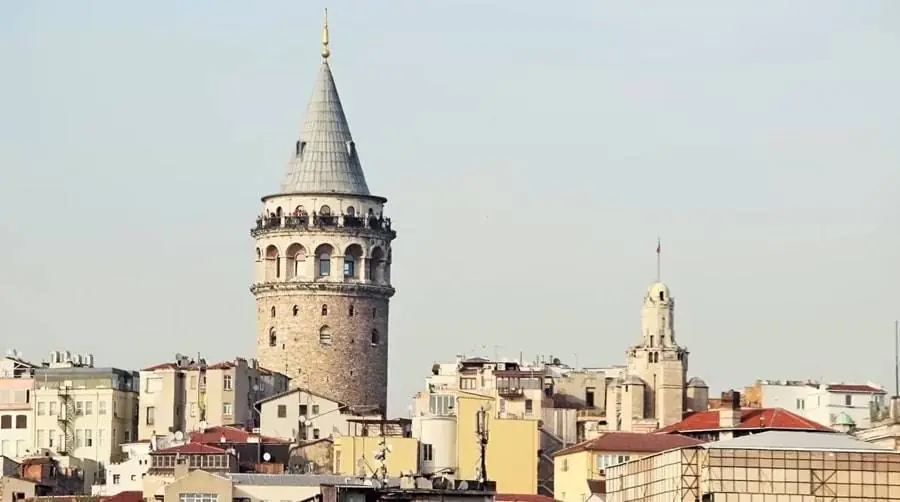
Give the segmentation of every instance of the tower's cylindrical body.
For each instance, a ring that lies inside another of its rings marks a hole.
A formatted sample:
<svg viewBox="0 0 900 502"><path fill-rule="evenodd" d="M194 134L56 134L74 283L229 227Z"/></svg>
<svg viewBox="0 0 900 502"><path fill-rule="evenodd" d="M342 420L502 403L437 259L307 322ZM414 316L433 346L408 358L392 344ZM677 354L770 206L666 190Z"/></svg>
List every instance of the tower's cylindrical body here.
<svg viewBox="0 0 900 502"><path fill-rule="evenodd" d="M385 408L387 399L389 298L395 293L391 285L391 243L396 235L384 213L385 198L370 195L327 60L323 61L299 139L296 143L280 193L263 197L263 206L251 234L255 241L255 265L251 290L256 299L258 323L257 357L262 366L292 377L292 386L306 389L349 406L376 405Z"/></svg>

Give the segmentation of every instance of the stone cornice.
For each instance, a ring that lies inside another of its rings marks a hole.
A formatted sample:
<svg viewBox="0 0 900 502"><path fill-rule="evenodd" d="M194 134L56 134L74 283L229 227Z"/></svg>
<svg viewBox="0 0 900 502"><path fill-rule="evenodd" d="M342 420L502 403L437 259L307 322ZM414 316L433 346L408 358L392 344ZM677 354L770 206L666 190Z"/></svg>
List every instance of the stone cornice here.
<svg viewBox="0 0 900 502"><path fill-rule="evenodd" d="M338 234L348 236L364 238L376 238L391 241L395 239L397 235L396 231L392 230L384 230L368 228L324 226L320 227L298 227L283 227L251 228L250 235L255 238L261 235L272 236L276 237L281 236L291 236L299 234Z"/></svg>
<svg viewBox="0 0 900 502"><path fill-rule="evenodd" d="M312 294L362 296L380 296L390 298L395 294L395 289L390 286L361 283L291 281L287 282L270 282L254 284L249 288L254 295L265 295L271 293L294 292Z"/></svg>

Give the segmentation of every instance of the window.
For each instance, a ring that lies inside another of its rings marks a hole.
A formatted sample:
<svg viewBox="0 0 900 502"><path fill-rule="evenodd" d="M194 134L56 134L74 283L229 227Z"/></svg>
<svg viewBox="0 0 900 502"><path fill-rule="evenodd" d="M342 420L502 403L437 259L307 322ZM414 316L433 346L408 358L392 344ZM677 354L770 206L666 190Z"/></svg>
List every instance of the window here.
<svg viewBox="0 0 900 502"><path fill-rule="evenodd" d="M371 333L371 345L374 346L378 345L380 340L379 333L377 329L373 329Z"/></svg>
<svg viewBox="0 0 900 502"><path fill-rule="evenodd" d="M42 448L46 446L45 441L45 431L40 429L39 428L36 432L37 447Z"/></svg>
<svg viewBox="0 0 900 502"><path fill-rule="evenodd" d="M231 403L223 403L223 415L228 417L233 416L233 408Z"/></svg>
<svg viewBox="0 0 900 502"><path fill-rule="evenodd" d="M78 448L84 446L84 430L80 429L76 429L75 434L75 447Z"/></svg>
<svg viewBox="0 0 900 502"><path fill-rule="evenodd" d="M120 475L118 474L114 474L113 477L113 484L119 484L120 482Z"/></svg>
<svg viewBox="0 0 900 502"><path fill-rule="evenodd" d="M77 401L75 404L75 416L79 416L84 414L84 402L82 401Z"/></svg>
<svg viewBox="0 0 900 502"><path fill-rule="evenodd" d="M321 277L326 277L330 275L330 268L331 263L329 250L325 250L319 253L318 268L318 275Z"/></svg>
<svg viewBox="0 0 900 502"><path fill-rule="evenodd" d="M104 400L102 400L98 402L98 415L105 415L107 414L108 402Z"/></svg>
<svg viewBox="0 0 900 502"><path fill-rule="evenodd" d="M102 447L105 443L106 430L104 429L98 429L97 439L98 443L98 446Z"/></svg>
<svg viewBox="0 0 900 502"><path fill-rule="evenodd" d="M314 428L313 431L313 439L319 439L320 437L320 431L318 428Z"/></svg>
<svg viewBox="0 0 900 502"><path fill-rule="evenodd" d="M48 414L52 416L56 415L57 403L56 401L50 401L49 404L48 411L49 409Z"/></svg>
<svg viewBox="0 0 900 502"><path fill-rule="evenodd" d="M230 375L224 375L223 378L223 386L224 390L232 390L232 376Z"/></svg>
<svg viewBox="0 0 900 502"><path fill-rule="evenodd" d="M46 402L38 402L37 407L37 415L46 415Z"/></svg>
<svg viewBox="0 0 900 502"><path fill-rule="evenodd" d="M346 254L344 260L344 277L352 278L356 276L356 267L355 258L350 254Z"/></svg>
<svg viewBox="0 0 900 502"><path fill-rule="evenodd" d="M274 318L275 316L276 318L276 308L274 305L270 310L270 316Z"/></svg>
<svg viewBox="0 0 900 502"><path fill-rule="evenodd" d="M321 315L323 316L327 316L328 314L328 308L327 304L323 304L321 311Z"/></svg>
<svg viewBox="0 0 900 502"><path fill-rule="evenodd" d="M85 446L89 447L93 446L93 442L92 431L91 429L86 429L85 432Z"/></svg>
<svg viewBox="0 0 900 502"><path fill-rule="evenodd" d="M268 336L269 346L273 347L277 345L277 340L276 331L274 327L270 327Z"/></svg>
<svg viewBox="0 0 900 502"><path fill-rule="evenodd" d="M15 426L16 424L16 429L26 429L27 427L27 416L25 415L16 415Z"/></svg>
<svg viewBox="0 0 900 502"><path fill-rule="evenodd" d="M377 315L377 310L378 309L374 308L372 310L372 318L375 319Z"/></svg>
<svg viewBox="0 0 900 502"><path fill-rule="evenodd" d="M630 461L630 456L626 455L598 455L596 458L596 466L597 470L603 470L610 466L619 464Z"/></svg>
<svg viewBox="0 0 900 502"><path fill-rule="evenodd" d="M422 460L427 462L429 461L433 461L433 444L422 444Z"/></svg>
<svg viewBox="0 0 900 502"><path fill-rule="evenodd" d="M474 390L476 387L476 378L460 378L460 389L465 390Z"/></svg>
<svg viewBox="0 0 900 502"><path fill-rule="evenodd" d="M286 405L278 405L277 408L277 414L278 418L286 418Z"/></svg>
<svg viewBox="0 0 900 502"><path fill-rule="evenodd" d="M11 429L12 427L12 415L4 415L0 416L0 429Z"/></svg>
<svg viewBox="0 0 900 502"><path fill-rule="evenodd" d="M564 472L567 472L568 470L568 458L564 457L562 460L561 470Z"/></svg>
<svg viewBox="0 0 900 502"><path fill-rule="evenodd" d="M354 315L354 306L352 305L350 305L348 315L351 317L355 316Z"/></svg>
<svg viewBox="0 0 900 502"><path fill-rule="evenodd" d="M191 403L189 413L191 417L195 417L197 412L197 403Z"/></svg>
<svg viewBox="0 0 900 502"><path fill-rule="evenodd" d="M146 408L146 425L155 425L155 407L150 406Z"/></svg>
<svg viewBox="0 0 900 502"><path fill-rule="evenodd" d="M852 395L847 394L847 395L843 396L845 397L845 406L852 406Z"/></svg>
<svg viewBox="0 0 900 502"><path fill-rule="evenodd" d="M796 409L801 410L805 409L805 403L804 399L801 398L797 398L799 399L796 399Z"/></svg>
<svg viewBox="0 0 900 502"><path fill-rule="evenodd" d="M591 408L595 407L595 387L587 387L585 390L585 405Z"/></svg>
<svg viewBox="0 0 900 502"><path fill-rule="evenodd" d="M92 415L93 413L93 402L91 401L85 401L85 415Z"/></svg>
<svg viewBox="0 0 900 502"><path fill-rule="evenodd" d="M436 416L451 416L455 415L455 399L453 395L441 394L431 394L429 397L429 413Z"/></svg>
<svg viewBox="0 0 900 502"><path fill-rule="evenodd" d="M529 415L533 413L533 400L531 399L526 399L525 402L525 413Z"/></svg>
<svg viewBox="0 0 900 502"><path fill-rule="evenodd" d="M324 326L320 329L319 338L320 344L325 345L332 345L332 337L329 326Z"/></svg>
<svg viewBox="0 0 900 502"><path fill-rule="evenodd" d="M302 416L306 416L308 412L308 406L306 405L301 404L300 406L299 404L299 415Z"/></svg>
<svg viewBox="0 0 900 502"><path fill-rule="evenodd" d="M296 305L294 305L292 309L293 316L297 316L299 312L299 307Z"/></svg>
<svg viewBox="0 0 900 502"><path fill-rule="evenodd" d="M312 405L311 408L311 413L313 416L317 416L320 412L320 410L319 405Z"/></svg>

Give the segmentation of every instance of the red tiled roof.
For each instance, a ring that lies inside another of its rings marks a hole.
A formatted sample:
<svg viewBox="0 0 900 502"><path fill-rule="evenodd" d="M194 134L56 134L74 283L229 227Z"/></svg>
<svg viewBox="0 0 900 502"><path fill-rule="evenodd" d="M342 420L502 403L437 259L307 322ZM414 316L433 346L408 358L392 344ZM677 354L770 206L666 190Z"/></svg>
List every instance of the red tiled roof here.
<svg viewBox="0 0 900 502"><path fill-rule="evenodd" d="M554 455L554 457L584 451L635 452L654 453L682 447L695 445L705 442L697 439L675 434L669 435L660 435L630 432L607 432L599 436L558 451Z"/></svg>
<svg viewBox="0 0 900 502"><path fill-rule="evenodd" d="M884 394L886 393L883 389L865 384L832 384L827 386L828 391L846 392L869 393L880 393Z"/></svg>
<svg viewBox="0 0 900 502"><path fill-rule="evenodd" d="M223 449L204 444L191 442L183 445L150 452L153 454L172 454L176 453L185 454L223 454L227 452Z"/></svg>
<svg viewBox="0 0 900 502"><path fill-rule="evenodd" d="M494 499L497 502L556 502L555 498L546 496L533 494L522 494L496 493Z"/></svg>
<svg viewBox="0 0 900 502"><path fill-rule="evenodd" d="M143 499L143 491L124 491L110 497L103 502L141 502Z"/></svg>
<svg viewBox="0 0 900 502"><path fill-rule="evenodd" d="M249 443L251 438L257 438L263 443L290 443L288 441L272 437L258 435L236 427L224 426L218 426L209 428L202 432L198 431L191 432L189 436L191 443L213 444L224 443ZM225 441L221 441L224 436Z"/></svg>
<svg viewBox="0 0 900 502"><path fill-rule="evenodd" d="M741 429L782 430L802 430L828 432L835 432L830 428L781 408L743 408L741 412L741 422L733 427L720 428L719 410L714 410L691 413L682 421L658 430L657 433L678 433L702 431Z"/></svg>

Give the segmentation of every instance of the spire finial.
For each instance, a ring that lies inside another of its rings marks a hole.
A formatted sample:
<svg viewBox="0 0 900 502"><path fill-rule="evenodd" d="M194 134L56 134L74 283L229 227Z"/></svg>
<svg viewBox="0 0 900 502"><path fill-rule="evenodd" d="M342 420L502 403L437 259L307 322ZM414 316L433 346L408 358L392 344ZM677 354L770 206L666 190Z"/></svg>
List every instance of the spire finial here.
<svg viewBox="0 0 900 502"><path fill-rule="evenodd" d="M325 8L324 13L324 19L322 37L322 51L321 53L323 60L327 60L331 54L329 46L328 16L327 8Z"/></svg>

